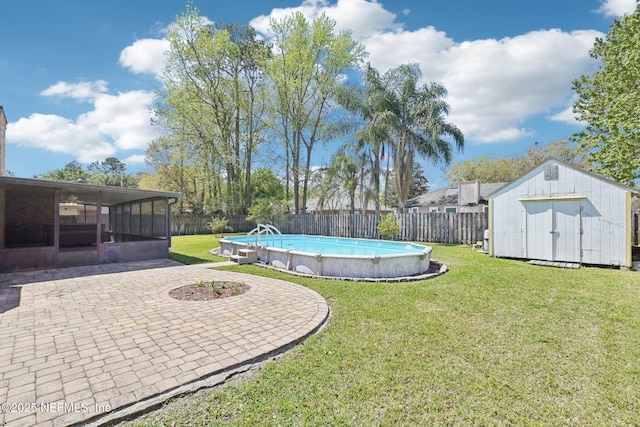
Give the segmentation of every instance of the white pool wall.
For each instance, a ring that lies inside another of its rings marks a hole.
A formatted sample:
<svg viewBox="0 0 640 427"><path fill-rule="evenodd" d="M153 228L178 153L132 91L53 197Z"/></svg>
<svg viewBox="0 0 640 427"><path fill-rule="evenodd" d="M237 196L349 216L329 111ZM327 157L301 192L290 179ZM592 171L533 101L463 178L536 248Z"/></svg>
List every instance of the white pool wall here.
<svg viewBox="0 0 640 427"><path fill-rule="evenodd" d="M322 254L262 246L258 246L258 259L262 262L284 269L296 271L307 274L330 277L377 278L392 278L410 276L424 273L429 269L432 247L425 246L422 251L397 255L361 256ZM228 256L237 254L238 250L246 247L247 243L220 239L222 254Z"/></svg>

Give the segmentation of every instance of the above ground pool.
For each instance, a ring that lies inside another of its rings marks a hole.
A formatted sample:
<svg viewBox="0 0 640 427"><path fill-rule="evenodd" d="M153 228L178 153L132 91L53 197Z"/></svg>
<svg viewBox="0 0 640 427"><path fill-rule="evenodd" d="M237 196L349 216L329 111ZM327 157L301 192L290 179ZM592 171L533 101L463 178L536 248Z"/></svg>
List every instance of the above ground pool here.
<svg viewBox="0 0 640 427"><path fill-rule="evenodd" d="M245 254L247 249L255 249L259 261L280 268L321 276L361 278L394 278L425 273L429 268L432 248L411 243L380 240L287 234L252 234L250 235L228 237L220 240L221 254L228 256L236 256L241 253Z"/></svg>

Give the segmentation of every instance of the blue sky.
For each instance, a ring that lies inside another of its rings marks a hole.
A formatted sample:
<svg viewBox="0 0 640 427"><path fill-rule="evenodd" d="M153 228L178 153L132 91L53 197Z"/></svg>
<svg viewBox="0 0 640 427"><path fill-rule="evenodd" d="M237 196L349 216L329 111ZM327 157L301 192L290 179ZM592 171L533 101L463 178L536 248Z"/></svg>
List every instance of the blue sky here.
<svg viewBox="0 0 640 427"><path fill-rule="evenodd" d="M544 143L566 138L581 128L569 114L573 99L570 82L583 74L591 74L597 65L588 57L595 38L605 35L614 18L635 9L635 0L483 0L410 0L378 1L356 0L240 1L236 2L193 0L201 15L211 20L251 25L264 31L270 17L280 17L299 9L311 19L323 12L337 21L337 28L349 28L370 53L368 60L381 71L408 62L419 62L425 81L442 82L449 91L450 121L459 126L466 138L465 151L455 154L453 161L461 161L486 154L505 155L519 154L536 141ZM87 164L113 155L126 163L130 173L144 169L144 149L158 133L150 124L149 106L160 83L158 75L163 65L164 31L186 7L186 0L96 2L83 0L48 1L24 0L2 4L3 38L0 48L0 100L8 119L6 168L19 177L31 177L63 166L74 159ZM435 187L443 186L442 170L424 162L425 174ZM316 165L329 161L331 150L320 148L313 160Z"/></svg>

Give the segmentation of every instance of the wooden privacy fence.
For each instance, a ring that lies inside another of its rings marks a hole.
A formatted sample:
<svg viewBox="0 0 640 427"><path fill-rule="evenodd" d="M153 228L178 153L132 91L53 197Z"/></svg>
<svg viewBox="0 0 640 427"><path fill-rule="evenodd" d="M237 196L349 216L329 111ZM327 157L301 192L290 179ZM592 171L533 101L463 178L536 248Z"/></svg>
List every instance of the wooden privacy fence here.
<svg viewBox="0 0 640 427"><path fill-rule="evenodd" d="M187 235L210 234L211 230L207 228L206 224L216 216L193 214L174 214L172 217L171 231L172 235ZM246 215L231 215L227 216L220 216L229 220L229 225L234 232L247 232L256 227L256 223L246 219Z"/></svg>
<svg viewBox="0 0 640 427"><path fill-rule="evenodd" d="M398 216L402 221L402 231L398 239L402 240L440 243L451 244L473 244L484 239L484 230L488 228L488 213L425 213L423 214L404 214Z"/></svg>
<svg viewBox="0 0 640 427"><path fill-rule="evenodd" d="M472 244L483 239L484 230L488 228L488 213L408 213L395 216L402 222L401 232L395 237L399 240L452 244ZM293 234L323 235L341 237L370 238L380 238L377 228L380 217L375 215L353 214L322 214L318 215L290 215L281 223L275 225L282 233ZM209 234L210 230L205 227L212 217L207 215L174 215L172 219L172 235L199 234ZM248 220L242 215L225 216L234 232L248 232L256 227L256 223Z"/></svg>

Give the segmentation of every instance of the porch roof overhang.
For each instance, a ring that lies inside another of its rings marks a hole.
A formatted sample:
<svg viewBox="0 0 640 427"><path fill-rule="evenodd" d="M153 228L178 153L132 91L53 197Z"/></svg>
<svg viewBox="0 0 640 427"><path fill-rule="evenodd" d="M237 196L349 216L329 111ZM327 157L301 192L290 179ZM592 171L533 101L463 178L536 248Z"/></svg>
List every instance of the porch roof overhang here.
<svg viewBox="0 0 640 427"><path fill-rule="evenodd" d="M24 196L41 196L51 194L51 190L58 190L67 194L72 194L77 198L77 202L90 204L94 203L95 196L98 192L102 192L102 206L110 206L140 200L157 198L178 199L182 197L181 193L118 187L87 184L59 181L52 181L37 179L19 178L2 176L0 179L0 184L5 190L18 192ZM85 201L82 197L86 197Z"/></svg>

